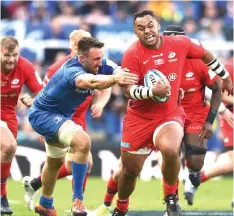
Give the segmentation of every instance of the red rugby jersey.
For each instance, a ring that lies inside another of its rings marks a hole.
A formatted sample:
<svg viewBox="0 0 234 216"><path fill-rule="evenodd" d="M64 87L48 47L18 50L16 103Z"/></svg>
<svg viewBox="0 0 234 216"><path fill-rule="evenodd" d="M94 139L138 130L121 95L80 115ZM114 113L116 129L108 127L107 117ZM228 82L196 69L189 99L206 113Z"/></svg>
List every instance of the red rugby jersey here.
<svg viewBox="0 0 234 216"><path fill-rule="evenodd" d="M17 134L16 133L18 126L16 116L16 107L21 90L23 85L26 84L26 85L32 93L36 93L40 91L43 87L41 78L40 77L36 71L33 65L26 59L20 56L16 65L15 69L7 75L4 75L1 71L1 82L0 80L1 86L1 120L7 122L9 128L12 130L13 134Z"/></svg>
<svg viewBox="0 0 234 216"><path fill-rule="evenodd" d="M198 109L204 107L205 86L208 86L214 83L218 78L218 76L212 71L199 59L186 59L184 64L181 82L181 86L180 86L184 91L185 92L184 97L181 101L181 105L182 105L186 113L190 112L194 112L194 109Z"/></svg>
<svg viewBox="0 0 234 216"><path fill-rule="evenodd" d="M139 85L144 85L144 76L148 71L152 69L156 69L162 72L166 76L170 83L171 87L171 95L168 101L164 103L155 102L151 99L141 100L130 100L128 104L128 112L132 112L143 117L152 119L153 118L157 118L162 115L166 115L171 113L175 111L178 105L178 95L182 74L184 62L187 57L200 59L204 54L204 49L202 45L197 40L188 38L187 36L161 36L163 42L162 43L161 47L157 50L148 49L139 42L141 41L137 41L124 53L122 63L122 68L129 68L131 73L136 73L139 77Z"/></svg>

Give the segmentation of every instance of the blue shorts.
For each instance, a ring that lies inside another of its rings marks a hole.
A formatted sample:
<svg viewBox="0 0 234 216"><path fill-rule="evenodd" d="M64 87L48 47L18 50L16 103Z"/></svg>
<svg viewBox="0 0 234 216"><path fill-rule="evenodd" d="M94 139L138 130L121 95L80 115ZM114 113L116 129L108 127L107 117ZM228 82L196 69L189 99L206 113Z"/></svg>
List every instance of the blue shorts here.
<svg viewBox="0 0 234 216"><path fill-rule="evenodd" d="M46 141L54 143L58 143L58 133L59 129L64 122L68 120L71 120L71 118L65 117L66 116L60 114L42 110L38 109L33 106L28 110L28 112L29 122L34 130L41 135L44 136Z"/></svg>

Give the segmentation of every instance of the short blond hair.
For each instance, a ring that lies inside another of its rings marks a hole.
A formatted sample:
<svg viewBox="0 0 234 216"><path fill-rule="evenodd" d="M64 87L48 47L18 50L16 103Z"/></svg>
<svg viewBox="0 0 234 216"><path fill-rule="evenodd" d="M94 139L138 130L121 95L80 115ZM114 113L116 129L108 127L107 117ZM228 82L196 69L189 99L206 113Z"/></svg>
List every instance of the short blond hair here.
<svg viewBox="0 0 234 216"><path fill-rule="evenodd" d="M70 47L71 49L71 44L75 44L77 45L80 40L85 37L91 37L91 34L88 32L84 30L80 29L79 30L75 30L71 32L69 36L70 43Z"/></svg>
<svg viewBox="0 0 234 216"><path fill-rule="evenodd" d="M13 51L18 45L19 47L19 43L18 41L15 37L11 36L8 36L1 38L1 43L0 41L1 45L1 48L5 48L6 49L9 51Z"/></svg>

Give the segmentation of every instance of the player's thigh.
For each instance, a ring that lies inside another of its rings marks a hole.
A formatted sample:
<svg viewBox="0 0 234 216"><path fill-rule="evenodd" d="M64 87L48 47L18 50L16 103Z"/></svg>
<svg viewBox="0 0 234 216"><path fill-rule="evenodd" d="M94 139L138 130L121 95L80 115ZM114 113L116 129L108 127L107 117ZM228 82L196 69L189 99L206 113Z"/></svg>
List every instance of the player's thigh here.
<svg viewBox="0 0 234 216"><path fill-rule="evenodd" d="M7 126L8 125L4 122L0 120L0 133L1 137L0 135L1 150L2 152L9 151L15 151L16 149L17 144L16 140L14 136L10 130Z"/></svg>
<svg viewBox="0 0 234 216"><path fill-rule="evenodd" d="M159 126L155 131L153 139L154 139L155 147L156 147L161 151L162 155L166 155L171 156L180 154L179 153L181 144L184 134L182 125L175 121L170 121L172 122L167 122Z"/></svg>
<svg viewBox="0 0 234 216"><path fill-rule="evenodd" d="M133 154L126 151L121 150L121 155L122 167L122 171L131 175L138 176L141 171L143 167L145 161L148 155L137 154Z"/></svg>

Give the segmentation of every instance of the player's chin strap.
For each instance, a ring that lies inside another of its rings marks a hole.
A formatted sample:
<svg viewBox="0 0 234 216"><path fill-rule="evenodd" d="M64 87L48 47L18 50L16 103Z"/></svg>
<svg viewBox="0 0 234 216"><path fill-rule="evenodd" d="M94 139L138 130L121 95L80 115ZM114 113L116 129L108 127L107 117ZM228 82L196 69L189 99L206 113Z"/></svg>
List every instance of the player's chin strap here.
<svg viewBox="0 0 234 216"><path fill-rule="evenodd" d="M209 63L206 65L219 76L223 79L225 79L229 76L229 72L225 69L223 64L216 58L214 59Z"/></svg>
<svg viewBox="0 0 234 216"><path fill-rule="evenodd" d="M197 155L205 155L207 151L207 149L202 147L196 146L189 144L185 144L185 150L186 156Z"/></svg>
<svg viewBox="0 0 234 216"><path fill-rule="evenodd" d="M152 88L151 88L144 86L133 85L130 89L130 96L133 98L131 99L140 100L146 99L154 97L153 96Z"/></svg>

